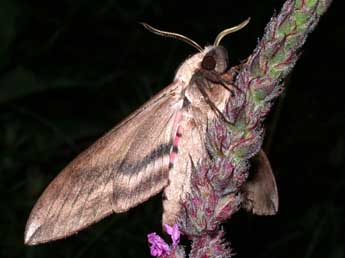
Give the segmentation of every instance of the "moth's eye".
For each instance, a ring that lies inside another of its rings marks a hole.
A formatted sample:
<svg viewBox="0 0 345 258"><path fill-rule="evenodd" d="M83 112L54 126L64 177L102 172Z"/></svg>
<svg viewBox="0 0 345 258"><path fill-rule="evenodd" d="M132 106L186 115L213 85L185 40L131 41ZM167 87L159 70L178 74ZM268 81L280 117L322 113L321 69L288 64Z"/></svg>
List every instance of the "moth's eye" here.
<svg viewBox="0 0 345 258"><path fill-rule="evenodd" d="M214 57L212 56L205 56L203 60L201 65L203 69L208 70L214 70L214 69L216 66L216 61Z"/></svg>

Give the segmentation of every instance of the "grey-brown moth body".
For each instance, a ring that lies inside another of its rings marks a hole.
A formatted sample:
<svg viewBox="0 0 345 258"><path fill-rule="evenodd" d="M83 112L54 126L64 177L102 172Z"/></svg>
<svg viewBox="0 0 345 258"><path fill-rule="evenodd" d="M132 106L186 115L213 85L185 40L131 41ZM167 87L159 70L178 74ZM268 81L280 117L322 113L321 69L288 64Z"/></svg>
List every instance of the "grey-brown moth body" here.
<svg viewBox="0 0 345 258"><path fill-rule="evenodd" d="M227 52L224 48L218 45L220 40L227 32L216 39L216 43L203 49L193 41L200 52L192 56L183 62L178 70L172 83L162 90L136 111L74 159L47 187L32 210L25 229L25 244L33 245L63 238L77 232L111 214L124 212L164 190L165 196L163 203L164 208L163 223L171 225L175 223L183 201L190 189L190 176L192 172L192 165L209 158L205 143L207 123L215 119L222 119L221 112L224 108L225 102L231 95L231 84L233 73L228 69ZM244 26L247 22L231 28L234 32ZM278 196L276 192L269 191L268 195ZM251 205L249 209L255 208L255 201ZM275 184L271 189L276 189L275 181L270 180ZM154 32L165 33L151 28ZM263 198L269 198L265 193Z"/></svg>

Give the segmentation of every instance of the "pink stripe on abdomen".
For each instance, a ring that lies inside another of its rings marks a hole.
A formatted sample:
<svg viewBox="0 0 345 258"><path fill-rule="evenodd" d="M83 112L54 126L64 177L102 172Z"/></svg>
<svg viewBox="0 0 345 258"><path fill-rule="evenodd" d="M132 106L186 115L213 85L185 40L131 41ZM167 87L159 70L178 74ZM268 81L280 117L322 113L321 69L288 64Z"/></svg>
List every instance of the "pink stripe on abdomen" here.
<svg viewBox="0 0 345 258"><path fill-rule="evenodd" d="M176 159L176 158L178 154L178 147L179 141L182 136L182 129L179 123L181 119L181 113L178 113L175 119L175 127L177 124L176 134L174 135L173 142L170 154L169 161L169 168L172 168Z"/></svg>

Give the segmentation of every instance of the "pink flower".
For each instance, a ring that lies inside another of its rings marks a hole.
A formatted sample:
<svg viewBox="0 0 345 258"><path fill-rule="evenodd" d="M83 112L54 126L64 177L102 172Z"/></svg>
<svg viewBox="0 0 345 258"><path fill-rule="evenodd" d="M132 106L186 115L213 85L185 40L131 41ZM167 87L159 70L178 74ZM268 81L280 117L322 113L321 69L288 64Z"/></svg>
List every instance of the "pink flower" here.
<svg viewBox="0 0 345 258"><path fill-rule="evenodd" d="M151 256L159 257L163 255L167 254L170 252L170 248L168 244L159 236L155 233L151 233L147 235L148 241L150 244L150 252Z"/></svg>
<svg viewBox="0 0 345 258"><path fill-rule="evenodd" d="M164 226L166 231L171 237L173 244L173 248L177 248L176 247L178 244L180 240L180 232L178 228L177 224L174 224L172 228L170 225L166 224Z"/></svg>
<svg viewBox="0 0 345 258"><path fill-rule="evenodd" d="M172 240L172 247L167 244L160 236L155 233L151 233L147 235L148 241L150 244L150 250L151 256L160 257L166 257L166 255L175 254L173 253L177 250L177 246L180 240L180 232L176 223L172 228L170 225L165 224L164 226L166 231L170 236Z"/></svg>

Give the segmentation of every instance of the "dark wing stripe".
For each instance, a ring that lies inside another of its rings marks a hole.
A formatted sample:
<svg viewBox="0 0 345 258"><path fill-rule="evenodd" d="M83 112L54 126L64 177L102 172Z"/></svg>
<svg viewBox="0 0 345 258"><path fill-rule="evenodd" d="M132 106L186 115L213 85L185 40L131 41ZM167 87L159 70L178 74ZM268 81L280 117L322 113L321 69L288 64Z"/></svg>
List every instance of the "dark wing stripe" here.
<svg viewBox="0 0 345 258"><path fill-rule="evenodd" d="M151 163L156 161L160 158L166 155L169 155L172 143L173 142L168 142L170 143L165 143L158 146L147 155L140 160L137 161L133 163L129 163L127 158L124 159L121 163L119 162L115 162L111 165L112 169L119 169L116 171L120 174L129 175L133 175L133 173L136 173L142 171L145 167Z"/></svg>

